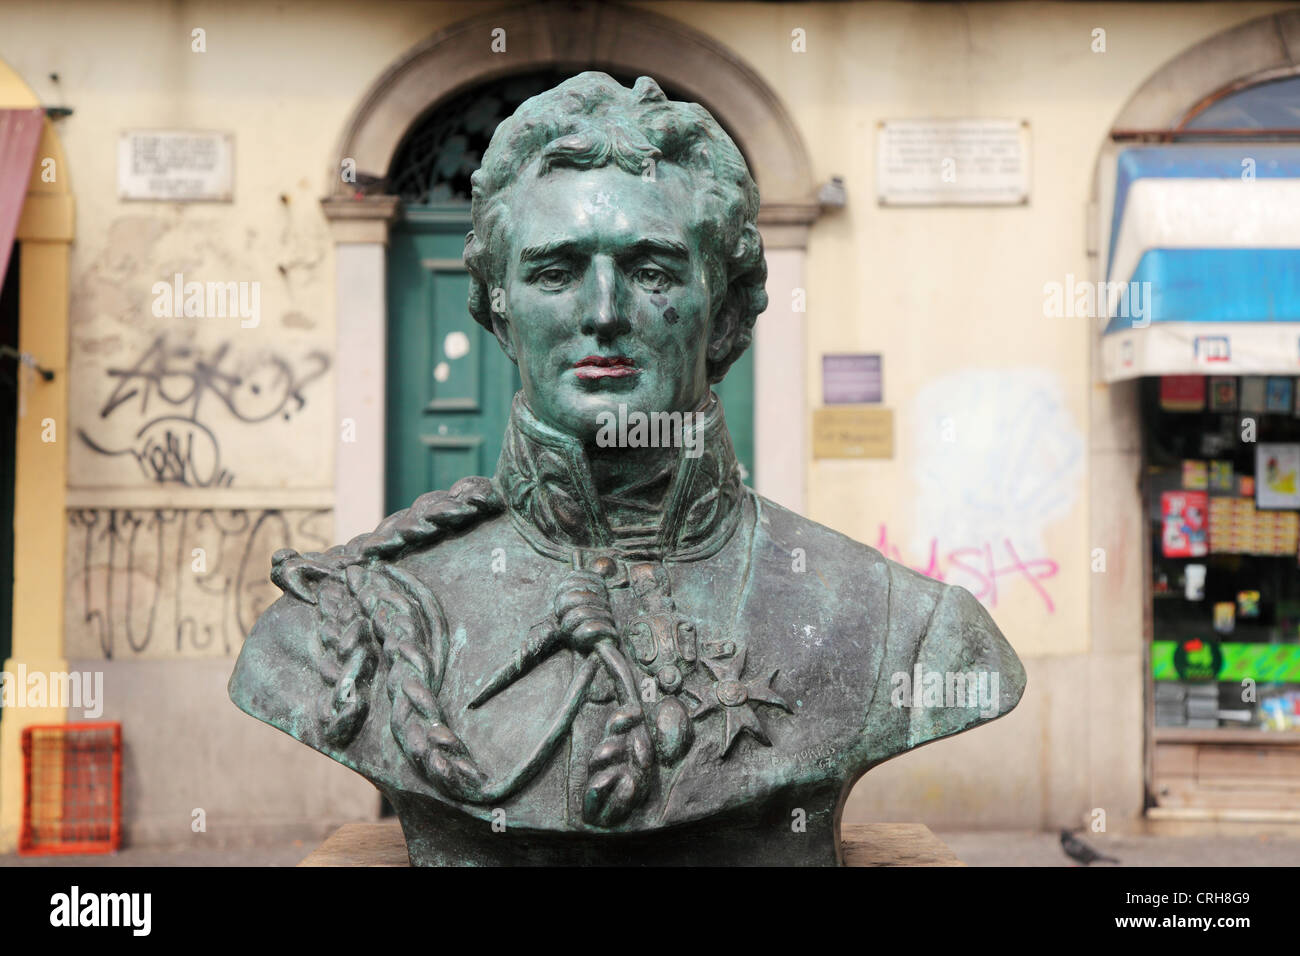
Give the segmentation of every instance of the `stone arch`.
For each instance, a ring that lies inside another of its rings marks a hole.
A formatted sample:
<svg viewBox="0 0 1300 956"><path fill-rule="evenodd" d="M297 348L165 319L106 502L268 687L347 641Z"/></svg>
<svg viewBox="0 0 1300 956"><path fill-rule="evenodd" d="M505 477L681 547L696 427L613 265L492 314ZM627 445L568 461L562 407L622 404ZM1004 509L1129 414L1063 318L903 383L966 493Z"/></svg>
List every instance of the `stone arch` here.
<svg viewBox="0 0 1300 956"><path fill-rule="evenodd" d="M1300 10L1289 10L1253 19L1215 35L1185 50L1156 70L1126 103L1113 124L1112 135L1135 131L1162 131L1175 129L1208 100L1237 89L1300 72Z"/></svg>
<svg viewBox="0 0 1300 956"><path fill-rule="evenodd" d="M810 162L802 138L781 101L758 74L715 39L670 18L643 10L584 0L576 3L541 3L488 13L453 24L416 46L386 70L363 96L343 131L330 172L330 195L347 194L336 172L344 158L355 159L358 171L382 176L402 138L414 122L445 97L486 79L537 68L605 69L653 76L689 93L696 101L720 117L736 132L767 207L799 206L814 219L816 207ZM506 53L489 52L494 30L505 30Z"/></svg>

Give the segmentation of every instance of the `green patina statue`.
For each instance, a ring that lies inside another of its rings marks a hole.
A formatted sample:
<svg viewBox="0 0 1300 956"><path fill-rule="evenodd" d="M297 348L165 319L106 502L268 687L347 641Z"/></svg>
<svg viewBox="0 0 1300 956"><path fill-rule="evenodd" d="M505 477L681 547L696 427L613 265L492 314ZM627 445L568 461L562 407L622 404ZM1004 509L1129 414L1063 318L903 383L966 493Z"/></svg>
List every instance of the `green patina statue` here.
<svg viewBox="0 0 1300 956"><path fill-rule="evenodd" d="M521 379L495 477L466 477L448 491L431 491L363 536L322 553L277 552L270 576L285 594L260 617L242 650L229 686L236 705L371 779L398 811L413 864L841 863L839 820L850 787L863 772L895 755L1002 715L1017 705L1026 681L1022 665L985 610L966 590L927 578L744 487L719 402L710 389L750 344L753 323L767 302L756 187L736 146L701 106L669 101L649 77L629 88L589 71L529 100L498 127L473 182L472 221L463 258L472 278L469 309L519 367Z"/></svg>

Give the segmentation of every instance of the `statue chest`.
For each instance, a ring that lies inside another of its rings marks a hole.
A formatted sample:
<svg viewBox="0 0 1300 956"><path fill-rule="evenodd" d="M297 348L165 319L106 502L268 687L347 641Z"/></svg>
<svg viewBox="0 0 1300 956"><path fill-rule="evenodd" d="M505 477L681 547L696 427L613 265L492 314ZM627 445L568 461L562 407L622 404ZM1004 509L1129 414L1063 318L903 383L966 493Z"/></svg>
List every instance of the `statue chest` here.
<svg viewBox="0 0 1300 956"><path fill-rule="evenodd" d="M441 570L409 568L435 586L446 619L447 657L438 698L449 725L486 776L500 784L500 798L459 805L482 825L529 833L635 834L713 817L760 814L771 825L805 833L808 819L832 818L850 752L859 739L874 680L870 633L851 607L832 611L748 521L721 552L686 564L632 559L594 551L583 552L566 564L506 540L462 543L460 554L439 554ZM556 596L576 565L605 581L613 632L602 647L587 652L552 636L557 620ZM473 558L489 557L486 573L470 574ZM413 793L395 797L424 806ZM443 812L411 805L410 813Z"/></svg>

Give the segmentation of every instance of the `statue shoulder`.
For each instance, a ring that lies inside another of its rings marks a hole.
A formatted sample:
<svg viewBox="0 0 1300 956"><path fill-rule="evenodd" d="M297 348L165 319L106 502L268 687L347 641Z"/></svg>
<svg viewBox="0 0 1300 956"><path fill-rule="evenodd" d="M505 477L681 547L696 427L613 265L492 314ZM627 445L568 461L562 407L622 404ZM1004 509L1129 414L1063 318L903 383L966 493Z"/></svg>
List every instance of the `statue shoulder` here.
<svg viewBox="0 0 1300 956"><path fill-rule="evenodd" d="M430 492L382 521L375 530L325 552L301 554L287 548L273 555L270 578L285 594L260 616L245 641L228 687L232 701L246 712L312 746L330 753L349 747L366 721L375 692L374 676L382 664L380 650L384 634L409 642L411 656L427 656L436 632L446 628L432 587L401 570L405 558L462 533L504 509L501 498L490 478L464 478L450 490Z"/></svg>
<svg viewBox="0 0 1300 956"><path fill-rule="evenodd" d="M875 548L804 516L751 491L756 506L759 524L764 535L779 547L792 553L799 548L809 560L842 562L861 567L865 564L872 569L879 567L882 573L886 558Z"/></svg>
<svg viewBox="0 0 1300 956"><path fill-rule="evenodd" d="M312 637L319 627L319 612L315 606L291 594L284 594L260 615L244 642L228 685L229 697L241 710L306 742L310 742L316 729L307 717L305 703L309 695L302 685L302 674L317 671Z"/></svg>
<svg viewBox="0 0 1300 956"><path fill-rule="evenodd" d="M884 556L880 551L756 495L769 572L790 580L784 569L794 563L805 594L815 595L820 604L836 608L844 628L874 636L859 646L874 675L863 749L868 766L921 744L961 732L1009 712L1021 700L1026 680L1023 665L985 607L965 588L944 583Z"/></svg>
<svg viewBox="0 0 1300 956"><path fill-rule="evenodd" d="M937 581L890 561L893 584L891 606L904 603L927 615L924 627L891 628L891 641L903 636L912 664L904 679L895 674L890 691L896 705L900 696L909 704L908 747L955 734L1008 713L1019 703L1027 681L1023 664L982 603L966 588Z"/></svg>
<svg viewBox="0 0 1300 956"><path fill-rule="evenodd" d="M764 573L778 576L786 582L800 581L805 598L838 610L851 627L875 630L884 624L882 613L892 607L889 600L891 589L901 586L907 592L926 592L929 580L920 576L900 581L893 576L891 569L904 570L873 547L754 494L758 519L759 552ZM802 572L792 577L787 571Z"/></svg>
<svg viewBox="0 0 1300 956"><path fill-rule="evenodd" d="M475 476L462 479L454 484L450 490L435 490L420 496L408 507L386 517L373 531L356 537L343 546L332 549L325 556L339 553L393 561L413 551L433 546L449 538L465 532L484 520L502 513L506 504L494 480L485 477Z"/></svg>

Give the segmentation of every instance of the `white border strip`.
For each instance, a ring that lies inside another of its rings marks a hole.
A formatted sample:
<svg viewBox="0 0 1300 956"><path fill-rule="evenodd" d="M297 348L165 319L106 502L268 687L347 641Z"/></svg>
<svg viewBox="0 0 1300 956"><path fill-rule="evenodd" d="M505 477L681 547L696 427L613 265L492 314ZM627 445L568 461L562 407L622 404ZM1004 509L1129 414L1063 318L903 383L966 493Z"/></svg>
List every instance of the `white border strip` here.
<svg viewBox="0 0 1300 956"><path fill-rule="evenodd" d="M1183 374L1257 374L1300 375L1300 323L1277 322L1259 323L1238 322L1194 323L1157 323L1145 328L1133 328L1104 335L1102 341L1103 380L1108 383L1148 375Z"/></svg>

